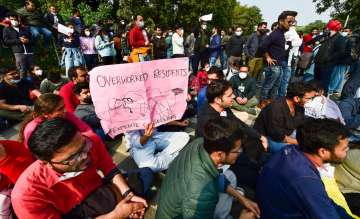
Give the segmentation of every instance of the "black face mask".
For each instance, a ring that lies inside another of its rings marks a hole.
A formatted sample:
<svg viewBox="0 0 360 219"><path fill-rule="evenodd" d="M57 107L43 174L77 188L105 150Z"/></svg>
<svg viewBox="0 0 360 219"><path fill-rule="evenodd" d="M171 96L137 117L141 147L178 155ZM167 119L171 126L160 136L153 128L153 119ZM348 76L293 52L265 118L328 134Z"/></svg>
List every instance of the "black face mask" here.
<svg viewBox="0 0 360 219"><path fill-rule="evenodd" d="M83 100L86 104L92 104L93 102L91 96L88 97Z"/></svg>

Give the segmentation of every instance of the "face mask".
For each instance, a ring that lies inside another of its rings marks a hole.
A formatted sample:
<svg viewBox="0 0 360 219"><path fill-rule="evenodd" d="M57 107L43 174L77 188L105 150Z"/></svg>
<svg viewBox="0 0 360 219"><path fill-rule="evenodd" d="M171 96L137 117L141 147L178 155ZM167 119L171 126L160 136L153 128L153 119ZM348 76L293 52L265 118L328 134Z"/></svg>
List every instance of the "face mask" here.
<svg viewBox="0 0 360 219"><path fill-rule="evenodd" d="M326 97L322 96L317 96L319 97L316 97L312 100L307 102L304 106L305 110L305 115L309 117L316 118L325 118L325 109Z"/></svg>
<svg viewBox="0 0 360 219"><path fill-rule="evenodd" d="M206 30L207 29L207 25L202 25L202 27L201 25L202 29Z"/></svg>
<svg viewBox="0 0 360 219"><path fill-rule="evenodd" d="M35 75L40 76L41 76L43 72L42 69L39 69L34 71Z"/></svg>
<svg viewBox="0 0 360 219"><path fill-rule="evenodd" d="M15 20L11 20L11 25L15 27L19 26L19 22Z"/></svg>
<svg viewBox="0 0 360 219"><path fill-rule="evenodd" d="M341 32L341 35L345 37L349 36L348 35L348 32Z"/></svg>
<svg viewBox="0 0 360 219"><path fill-rule="evenodd" d="M144 27L144 21L141 21L139 24L141 28Z"/></svg>
<svg viewBox="0 0 360 219"><path fill-rule="evenodd" d="M171 32L169 32L169 36L172 36L174 34Z"/></svg>
<svg viewBox="0 0 360 219"><path fill-rule="evenodd" d="M12 79L14 80L10 80L11 85L12 84L16 84L20 82L22 80L20 79Z"/></svg>
<svg viewBox="0 0 360 219"><path fill-rule="evenodd" d="M245 79L247 77L247 73L245 72L241 72L237 75L239 75L240 79Z"/></svg>
<svg viewBox="0 0 360 219"><path fill-rule="evenodd" d="M90 34L90 31L85 31L85 36L90 36L91 32Z"/></svg>
<svg viewBox="0 0 360 219"><path fill-rule="evenodd" d="M237 36L241 36L242 35L242 31L236 31L235 34Z"/></svg>
<svg viewBox="0 0 360 219"><path fill-rule="evenodd" d="M184 34L184 30L181 30L180 33L182 36Z"/></svg>

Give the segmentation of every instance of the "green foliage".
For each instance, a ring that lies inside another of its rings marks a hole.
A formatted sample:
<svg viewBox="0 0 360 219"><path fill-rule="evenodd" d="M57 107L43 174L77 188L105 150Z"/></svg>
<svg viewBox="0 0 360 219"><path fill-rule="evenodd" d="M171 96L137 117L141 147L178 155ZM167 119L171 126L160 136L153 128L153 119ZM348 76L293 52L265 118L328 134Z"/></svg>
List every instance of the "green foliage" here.
<svg viewBox="0 0 360 219"><path fill-rule="evenodd" d="M256 26L262 21L262 16L261 12L259 8L255 6L249 7L245 5L246 6L243 6L239 4L237 4L234 10L232 20L233 18L233 26L240 26L242 27L245 34L250 34L254 31Z"/></svg>
<svg viewBox="0 0 360 219"><path fill-rule="evenodd" d="M297 30L300 31L301 31L306 34L311 32L312 29L315 28L319 29L320 31L326 26L326 22L325 24L324 22L320 20L317 20L313 22L308 24L308 25L300 27L297 27Z"/></svg>
<svg viewBox="0 0 360 219"><path fill-rule="evenodd" d="M355 30L360 31L360 1L358 0L314 0L312 1L316 4L317 12L321 13L329 9L332 9L333 11L331 15L334 18L341 20L343 24L344 24L348 15L351 15L349 16L348 27L349 27Z"/></svg>

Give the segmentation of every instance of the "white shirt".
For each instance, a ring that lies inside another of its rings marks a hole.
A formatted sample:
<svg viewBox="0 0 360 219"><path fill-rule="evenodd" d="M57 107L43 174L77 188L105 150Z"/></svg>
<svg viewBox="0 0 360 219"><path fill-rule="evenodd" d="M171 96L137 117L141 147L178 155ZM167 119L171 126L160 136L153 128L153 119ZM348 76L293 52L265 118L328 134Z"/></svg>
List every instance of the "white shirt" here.
<svg viewBox="0 0 360 219"><path fill-rule="evenodd" d="M173 53L174 54L180 54L184 55L184 44L183 46L184 41L183 37L179 36L178 33L175 32L172 37Z"/></svg>

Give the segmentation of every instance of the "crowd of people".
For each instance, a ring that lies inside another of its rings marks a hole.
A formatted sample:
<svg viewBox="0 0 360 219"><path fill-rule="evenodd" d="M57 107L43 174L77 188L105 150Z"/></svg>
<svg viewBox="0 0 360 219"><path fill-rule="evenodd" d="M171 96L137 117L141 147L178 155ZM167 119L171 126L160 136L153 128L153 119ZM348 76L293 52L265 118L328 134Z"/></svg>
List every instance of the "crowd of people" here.
<svg viewBox="0 0 360 219"><path fill-rule="evenodd" d="M158 25L152 30L145 25L143 16L138 15L129 23L123 20L116 24L109 20L90 25L84 22L78 9L73 9L73 15L65 21L53 5L45 15L32 1L27 0L23 8L13 12L1 7L2 28L1 45L13 51L16 64L0 63L0 130L20 123L19 140L0 140L0 218L142 218L153 195L151 189L154 184L154 174L161 172L165 173L156 202L157 206L156 218L206 218L321 219L360 218L360 59L359 36L335 19L329 21L323 30L313 29L311 33L305 34L296 31L296 11L283 11L269 31L267 22L260 22L251 36L244 36L242 27L234 27L227 30L214 27L209 31L212 22L201 21L193 28L177 26L164 30ZM140 130L128 131L112 140L104 131L91 98L88 72L96 66L189 57L188 106L182 118L157 127L151 122ZM110 141L117 141L123 138L129 148L129 155L137 165L137 169L125 170L114 163L106 145ZM61 50L64 73L45 71L37 65L36 54L40 45L44 47L45 57L51 49ZM240 119L238 111L248 114L255 120L253 126ZM195 118L195 137L184 131ZM59 23L72 30L67 34L58 32Z"/></svg>

